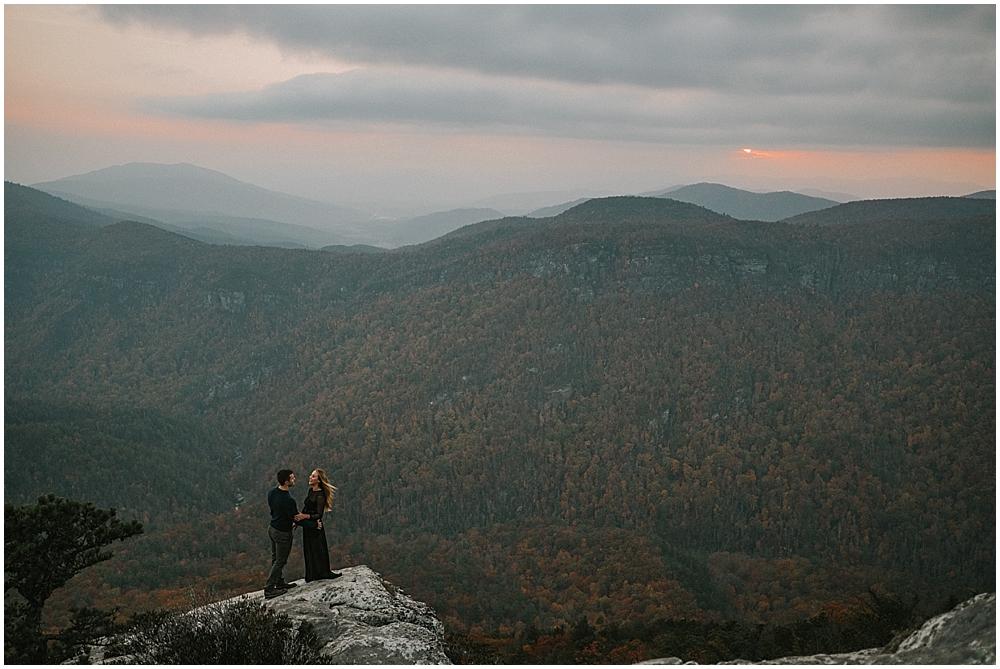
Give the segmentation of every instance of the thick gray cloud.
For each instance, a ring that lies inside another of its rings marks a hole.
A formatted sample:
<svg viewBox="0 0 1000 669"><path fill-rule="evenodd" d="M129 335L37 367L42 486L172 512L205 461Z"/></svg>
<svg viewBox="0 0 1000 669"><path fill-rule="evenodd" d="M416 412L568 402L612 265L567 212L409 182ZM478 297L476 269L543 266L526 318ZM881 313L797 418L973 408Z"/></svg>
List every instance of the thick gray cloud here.
<svg viewBox="0 0 1000 669"><path fill-rule="evenodd" d="M363 66L342 75L309 75L256 91L146 102L147 108L183 115L251 120L388 122L490 132L665 141L768 142L851 145L995 146L995 6L768 6L426 6L419 5L355 6L136 6L106 5L98 9L110 22L133 21L200 34L246 33L291 51L320 53Z"/></svg>
<svg viewBox="0 0 1000 669"><path fill-rule="evenodd" d="M840 145L891 144L983 145L993 141L994 115L980 105L929 99L919 104L893 96L877 96L865 91L835 96L815 94L743 94L706 90L663 91L639 87L570 85L510 78L494 78L470 73L377 68L355 70L340 74L309 74L255 91L145 100L145 110L177 116L259 122L390 124L436 128L443 131L538 135L580 138L688 143L741 144L785 142Z"/></svg>

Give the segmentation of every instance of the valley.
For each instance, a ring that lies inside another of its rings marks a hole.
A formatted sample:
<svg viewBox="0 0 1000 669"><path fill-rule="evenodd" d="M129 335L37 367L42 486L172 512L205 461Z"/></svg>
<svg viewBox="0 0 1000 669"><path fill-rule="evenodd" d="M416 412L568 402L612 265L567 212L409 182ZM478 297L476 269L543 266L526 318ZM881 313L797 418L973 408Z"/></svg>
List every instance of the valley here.
<svg viewBox="0 0 1000 669"><path fill-rule="evenodd" d="M334 565L366 564L435 609L450 632L504 634L527 629L678 619L789 623L854 602L871 588L936 604L995 588L995 200L934 197L835 204L781 221L744 220L665 197L595 197L552 216L489 217L412 246L369 253L204 243L142 222L126 222L8 182L5 186L5 501L22 504L45 492L88 499L145 521L148 532L53 596L53 612L75 605L122 606L125 611L183 603L191 592L220 594L260 587L268 561L263 497L277 468L325 468L340 491L328 529Z"/></svg>

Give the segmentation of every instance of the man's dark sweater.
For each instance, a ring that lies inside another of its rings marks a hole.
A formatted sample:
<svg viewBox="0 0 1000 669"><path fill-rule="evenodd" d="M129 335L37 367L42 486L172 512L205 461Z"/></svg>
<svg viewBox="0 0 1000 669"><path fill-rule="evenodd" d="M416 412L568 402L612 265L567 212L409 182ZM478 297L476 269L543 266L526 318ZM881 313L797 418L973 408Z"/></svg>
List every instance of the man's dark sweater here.
<svg viewBox="0 0 1000 669"><path fill-rule="evenodd" d="M268 492L267 499L271 513L270 526L279 531L286 532L291 532L293 527L294 517L297 513L297 506L289 491L275 487Z"/></svg>

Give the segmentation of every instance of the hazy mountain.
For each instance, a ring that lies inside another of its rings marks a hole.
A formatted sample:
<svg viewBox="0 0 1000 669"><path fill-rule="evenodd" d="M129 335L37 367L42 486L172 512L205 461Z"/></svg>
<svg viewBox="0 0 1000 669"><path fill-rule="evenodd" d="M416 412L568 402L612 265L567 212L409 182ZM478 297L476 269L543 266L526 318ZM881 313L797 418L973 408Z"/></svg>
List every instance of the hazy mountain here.
<svg viewBox="0 0 1000 669"><path fill-rule="evenodd" d="M814 188L802 188L793 192L805 195L834 201L842 203L862 199L848 193L830 191Z"/></svg>
<svg viewBox="0 0 1000 669"><path fill-rule="evenodd" d="M357 245L332 245L324 247L320 250L327 252L336 253L363 254L371 254L388 253L389 249L367 245L359 244Z"/></svg>
<svg viewBox="0 0 1000 669"><path fill-rule="evenodd" d="M783 222L799 225L815 225L819 226L842 225L856 225L881 221L951 219L995 215L995 201L991 200L965 197L931 197L929 198L908 198L885 200L865 200L849 202L832 207L787 218Z"/></svg>
<svg viewBox="0 0 1000 669"><path fill-rule="evenodd" d="M273 191L239 181L220 172L186 164L167 165L150 163L131 163L34 185L35 188L92 208L101 207L138 215L187 228L195 227L213 217L216 224L228 218L264 220L316 229L328 233L337 233L342 239L357 237L363 229L363 214L336 205ZM232 234L232 221L227 219L224 231ZM321 245L335 242L327 238Z"/></svg>
<svg viewBox="0 0 1000 669"><path fill-rule="evenodd" d="M955 182L919 177L860 179L850 179L831 177L788 177L776 182L770 179L756 178L733 174L717 174L699 177L693 182L698 183L704 182L726 184L737 184L738 188L757 193L773 192L779 189L841 202L862 199L882 199L906 197L959 196L989 188L989 184L978 184L970 182Z"/></svg>
<svg viewBox="0 0 1000 669"><path fill-rule="evenodd" d="M592 198L580 198L573 201L538 209L525 215L531 218L544 218L558 215L571 208L585 202Z"/></svg>
<svg viewBox="0 0 1000 669"><path fill-rule="evenodd" d="M128 220L144 223L211 244L250 245L262 245L289 248L307 248L316 249L335 243L353 240L335 233L312 228L259 219L240 218L206 214L194 215L189 219L175 211L159 210L142 207L123 206L127 211L107 207L102 203L87 198L75 197L75 203L60 199L68 205L82 206L101 218L101 225ZM56 197L40 190L27 189L46 197ZM163 219L173 219L174 223L166 223Z"/></svg>
<svg viewBox="0 0 1000 669"><path fill-rule="evenodd" d="M664 197L666 194L671 193L687 186L686 184L678 184L666 188L648 192L642 193L641 192L640 196L647 197Z"/></svg>
<svg viewBox="0 0 1000 669"><path fill-rule="evenodd" d="M980 191L963 196L967 198L980 199L996 199L996 190L984 190Z"/></svg>
<svg viewBox="0 0 1000 669"><path fill-rule="evenodd" d="M174 212L137 207L128 207L129 212L97 206L94 210L110 217L117 221L129 220L145 223L201 241L212 244L245 245L259 245L289 248L302 248L317 249L332 244L353 241L353 237L309 227L253 218L241 218L208 214L194 215L189 219ZM165 223L162 218L173 219L173 223Z"/></svg>
<svg viewBox="0 0 1000 669"><path fill-rule="evenodd" d="M788 183L794 183L796 191L805 192L806 188L821 189L835 193L853 194L851 199L883 199L890 197L958 196L984 189L983 185L970 182L955 182L923 177L899 177L864 179L849 179L825 177L790 178ZM839 200L838 196L829 199ZM888 193L896 194L888 197Z"/></svg>
<svg viewBox="0 0 1000 669"><path fill-rule="evenodd" d="M504 218L504 214L497 210L486 208L463 208L416 217L409 220L395 224L385 232L385 241L394 246L401 246L419 244L434 239L467 225L487 220Z"/></svg>
<svg viewBox="0 0 1000 669"><path fill-rule="evenodd" d="M787 191L763 193L756 193L711 183L701 183L651 192L644 195L655 197L665 197L676 200L696 204L741 220L756 220L770 222L781 220L794 215L838 205L836 201L804 195Z"/></svg>
<svg viewBox="0 0 1000 669"><path fill-rule="evenodd" d="M476 201L472 204L477 207L487 207L501 211L507 215L524 215L544 207L554 206L567 201L612 195L611 191L596 191L581 189L561 191L546 191L519 193L508 193L493 196Z"/></svg>

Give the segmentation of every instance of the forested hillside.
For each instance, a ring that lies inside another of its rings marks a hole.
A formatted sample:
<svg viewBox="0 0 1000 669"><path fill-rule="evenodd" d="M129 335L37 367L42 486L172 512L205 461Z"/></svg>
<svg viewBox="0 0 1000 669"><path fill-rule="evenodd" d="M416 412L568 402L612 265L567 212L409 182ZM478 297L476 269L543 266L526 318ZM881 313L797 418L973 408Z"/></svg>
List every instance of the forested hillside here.
<svg viewBox="0 0 1000 669"><path fill-rule="evenodd" d="M162 527L201 512L221 512L231 509L239 494L226 474L241 456L240 450L206 422L176 417L154 409L110 408L6 399L5 404L5 500L19 505L33 503L40 490L59 490L73 498L90 500L101 506L141 511L144 522Z"/></svg>
<svg viewBox="0 0 1000 669"><path fill-rule="evenodd" d="M866 203L866 224L814 226L738 221L693 205L657 198L595 198L551 219L510 218L473 225L412 249L376 254L210 246L134 222L83 228L56 216L21 216L20 200L35 194L7 187L5 233L19 251L5 250L5 398L7 405L5 499L15 502L45 492L74 496L106 488L97 472L126 452L148 454L120 468L152 497L124 493L99 499L164 521L62 594L62 603L116 603L132 609L181 599L186 588L260 588L267 563L263 496L278 468L325 468L341 491L328 525L335 564L366 563L437 611L451 631L509 632L526 627L733 616L748 622L800 620L874 588L936 600L995 588L995 214L956 208L954 217L906 217L890 204Z"/></svg>

